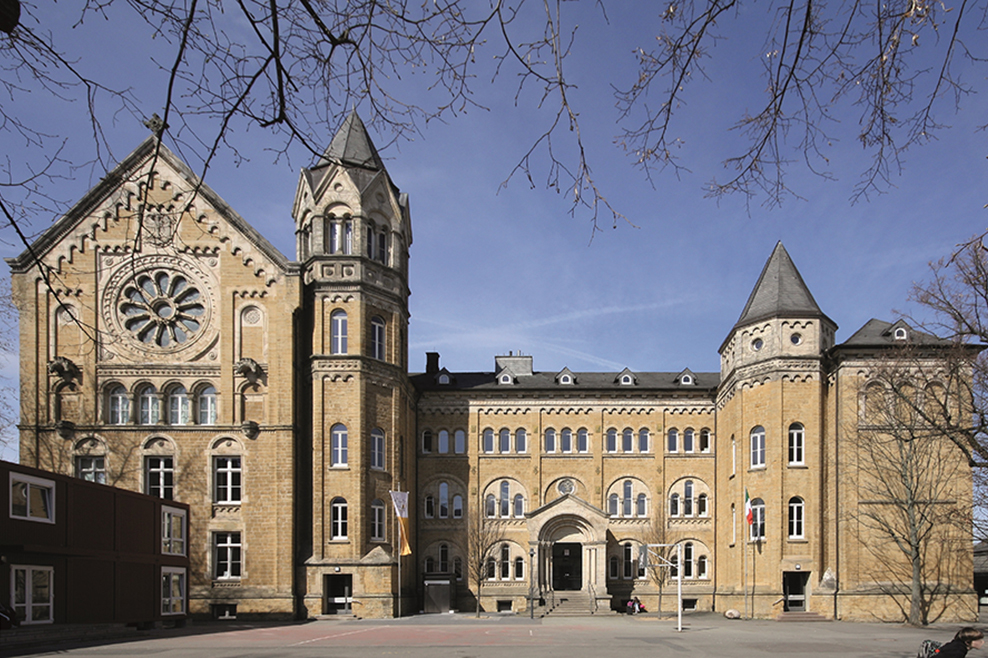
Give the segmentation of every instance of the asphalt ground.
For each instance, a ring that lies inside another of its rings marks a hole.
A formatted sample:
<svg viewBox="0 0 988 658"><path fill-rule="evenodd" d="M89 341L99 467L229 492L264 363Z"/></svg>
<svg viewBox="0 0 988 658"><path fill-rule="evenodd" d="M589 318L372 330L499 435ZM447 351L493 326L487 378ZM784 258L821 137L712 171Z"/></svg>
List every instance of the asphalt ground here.
<svg viewBox="0 0 988 658"><path fill-rule="evenodd" d="M492 615L476 619L470 614L424 615L393 620L332 619L290 624L221 622L195 623L181 629L156 629L135 638L83 645L70 643L26 649L0 649L0 656L25 656L197 658L311 658L572 658L685 656L746 658L770 655L778 656L863 658L884 657L914 658L923 639L949 640L960 626L940 624L919 629L897 624L835 622L780 622L764 620L728 620L712 612L685 616L683 632L676 629L676 619L619 615L602 617L530 619L524 616ZM988 657L988 650L969 653L970 658Z"/></svg>

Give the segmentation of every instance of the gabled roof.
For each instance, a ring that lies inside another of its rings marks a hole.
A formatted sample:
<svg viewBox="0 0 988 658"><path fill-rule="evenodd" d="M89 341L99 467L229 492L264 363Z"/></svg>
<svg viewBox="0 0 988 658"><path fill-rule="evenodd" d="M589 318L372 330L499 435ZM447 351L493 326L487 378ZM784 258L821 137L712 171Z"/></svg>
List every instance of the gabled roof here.
<svg viewBox="0 0 988 658"><path fill-rule="evenodd" d="M158 159L174 169L193 187L201 181L192 169L154 136L150 136L116 166L95 186L67 212L40 235L22 254L5 260L14 271L24 271L35 264L35 258L42 259L96 209L154 155L156 145ZM241 216L221 197L205 183L200 183L198 196L206 201L221 216L270 260L286 271L293 271L296 266Z"/></svg>
<svg viewBox="0 0 988 658"><path fill-rule="evenodd" d="M767 261L740 317L735 328L765 319L777 317L821 317L830 320L820 309L802 278L788 253L780 240Z"/></svg>
<svg viewBox="0 0 988 658"><path fill-rule="evenodd" d="M909 326L905 321L901 320L891 323L873 318L838 347L885 347L904 344L947 347L953 344L952 342L927 333L921 332ZM895 334L895 329L905 329L905 338L896 339Z"/></svg>

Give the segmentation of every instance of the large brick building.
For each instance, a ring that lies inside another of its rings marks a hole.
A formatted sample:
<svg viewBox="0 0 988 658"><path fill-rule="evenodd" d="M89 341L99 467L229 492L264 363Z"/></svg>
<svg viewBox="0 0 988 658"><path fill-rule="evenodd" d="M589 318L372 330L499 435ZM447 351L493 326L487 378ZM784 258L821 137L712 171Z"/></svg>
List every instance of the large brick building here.
<svg viewBox="0 0 988 658"><path fill-rule="evenodd" d="M349 116L318 163L302 172L292 210L297 232L297 261L284 257L166 148L150 137L10 265L21 322L21 459L24 464L94 479L189 503L191 507L191 613L302 617L345 611L374 618L406 614L436 603L427 590L439 584L455 609L523 610L531 593L550 604L566 596L594 610L617 609L630 597L671 608L669 572L653 565L677 552L654 546L648 565L638 561L643 544L676 544L686 605L722 611L732 607L762 617L800 608L837 618L900 619L908 589L901 556L858 512L885 504L864 491L874 469L862 456L867 387L879 362L900 345L923 345L928 358L940 344L903 323L870 322L843 344L835 344L836 325L818 306L781 243L775 247L740 316L720 347L721 372L539 372L527 355L497 356L493 372L456 372L429 353L425 373L408 374L408 258L412 238L408 199L391 180L357 114ZM974 616L970 539L962 524L938 529L938 572L924 575L933 614L948 620ZM969 519L971 472L959 451L943 460L952 466L936 504ZM399 557L391 491L408 491L411 556ZM490 540L476 549L482 527Z"/></svg>

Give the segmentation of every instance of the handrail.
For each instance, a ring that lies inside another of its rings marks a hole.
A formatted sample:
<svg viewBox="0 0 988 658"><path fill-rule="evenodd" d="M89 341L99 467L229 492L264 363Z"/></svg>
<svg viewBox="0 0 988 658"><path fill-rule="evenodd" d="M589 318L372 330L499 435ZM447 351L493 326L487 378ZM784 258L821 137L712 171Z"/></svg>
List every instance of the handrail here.
<svg viewBox="0 0 988 658"><path fill-rule="evenodd" d="M590 596L589 606L590 610L590 614L594 614L597 610L597 604L595 592L595 589L592 583L588 583L588 588Z"/></svg>

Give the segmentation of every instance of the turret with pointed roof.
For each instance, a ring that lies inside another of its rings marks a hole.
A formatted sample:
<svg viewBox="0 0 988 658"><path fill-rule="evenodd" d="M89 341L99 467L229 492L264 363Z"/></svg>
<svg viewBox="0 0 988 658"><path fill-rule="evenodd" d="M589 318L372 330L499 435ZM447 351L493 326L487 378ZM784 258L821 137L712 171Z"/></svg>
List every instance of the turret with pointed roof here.
<svg viewBox="0 0 988 658"><path fill-rule="evenodd" d="M765 265L759 278L734 328L771 318L782 317L816 317L829 319L821 310L804 282L799 272L781 241L779 241Z"/></svg>

